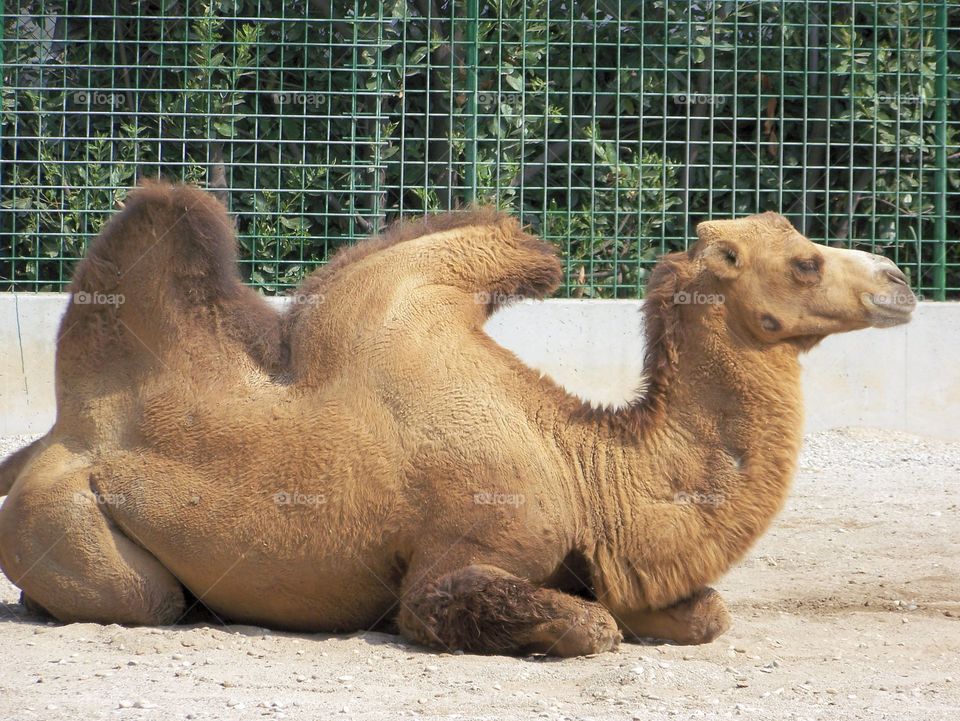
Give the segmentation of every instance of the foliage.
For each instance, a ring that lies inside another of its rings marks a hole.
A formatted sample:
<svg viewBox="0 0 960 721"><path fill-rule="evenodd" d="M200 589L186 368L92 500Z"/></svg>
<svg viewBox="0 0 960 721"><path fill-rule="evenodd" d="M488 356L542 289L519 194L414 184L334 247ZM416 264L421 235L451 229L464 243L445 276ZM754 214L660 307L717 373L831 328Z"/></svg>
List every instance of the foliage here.
<svg viewBox="0 0 960 721"><path fill-rule="evenodd" d="M935 4L910 2L670 1L489 0L474 21L466 15L469 3L446 0L198 0L137 0L121 15L106 0L22 0L4 19L0 205L0 288L56 289L129 186L142 177L174 176L220 189L237 221L248 281L273 292L294 284L340 245L375 231L395 216L467 203L474 197L515 209L540 234L561 246L567 262L566 295L635 298L656 255L687 246L698 220L779 208L812 238L876 248L905 265L917 288L929 292L934 284L938 106L936 91ZM947 238L960 238L960 174L953 159L947 170ZM960 96L960 50L948 51L948 99ZM947 287L960 291L960 244L949 244ZM956 150L960 127L951 104L944 145ZM960 6L951 5L948 25L960 26Z"/></svg>

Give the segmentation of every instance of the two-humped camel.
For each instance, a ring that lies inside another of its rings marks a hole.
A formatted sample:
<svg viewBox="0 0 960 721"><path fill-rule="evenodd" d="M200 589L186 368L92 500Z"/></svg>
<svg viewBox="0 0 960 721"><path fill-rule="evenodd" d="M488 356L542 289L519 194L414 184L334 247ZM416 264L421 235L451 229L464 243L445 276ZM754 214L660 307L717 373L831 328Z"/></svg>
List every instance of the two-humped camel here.
<svg viewBox="0 0 960 721"><path fill-rule="evenodd" d="M63 621L171 625L198 601L228 620L303 631L353 631L394 621L403 635L435 648L498 653L540 652L565 656L612 650L623 635L696 643L710 641L730 625L723 601L708 585L744 555L783 505L801 444L800 354L828 334L906 322L916 302L901 272L884 257L812 244L776 213L700 224L691 250L663 257L650 279L644 310L647 345L642 397L622 410L591 409L491 340L482 328L500 298L549 295L562 274L553 248L523 232L516 221L490 209L428 217L349 249L304 283L283 316L239 282L233 226L219 203L198 189L154 184L134 191L77 267L57 349L57 421L49 433L0 467L0 493L11 490L0 514L0 565L32 605Z"/></svg>

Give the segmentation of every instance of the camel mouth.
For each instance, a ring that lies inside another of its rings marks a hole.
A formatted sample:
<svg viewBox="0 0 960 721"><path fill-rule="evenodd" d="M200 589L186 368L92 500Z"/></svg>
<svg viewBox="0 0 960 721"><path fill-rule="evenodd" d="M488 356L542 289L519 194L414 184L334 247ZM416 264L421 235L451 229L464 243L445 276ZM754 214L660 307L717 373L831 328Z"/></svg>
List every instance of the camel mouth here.
<svg viewBox="0 0 960 721"><path fill-rule="evenodd" d="M898 287L892 291L880 293L861 293L861 302L870 314L871 324L875 327L882 328L891 327L909 322L917 304L916 297L910 289L905 287Z"/></svg>

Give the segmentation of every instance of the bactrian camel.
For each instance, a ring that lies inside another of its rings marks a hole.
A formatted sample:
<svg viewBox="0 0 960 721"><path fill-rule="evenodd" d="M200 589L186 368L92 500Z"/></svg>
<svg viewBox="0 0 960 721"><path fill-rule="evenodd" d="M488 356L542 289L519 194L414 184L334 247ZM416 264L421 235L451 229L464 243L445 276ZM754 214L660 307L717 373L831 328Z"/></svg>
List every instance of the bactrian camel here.
<svg viewBox="0 0 960 721"><path fill-rule="evenodd" d="M885 257L813 244L776 213L700 223L691 249L664 256L651 275L643 311L647 352L637 400L620 409L593 409L488 338L483 325L502 299L547 296L558 286L562 272L554 248L524 232L515 219L489 208L455 212L404 223L344 252L304 282L281 315L239 280L234 227L215 198L195 188L151 183L135 191L98 237L76 269L56 351L57 419L47 436L9 458L0 470L0 493L10 491L0 514L0 564L30 606L64 622L172 625L199 603L224 620L306 632L342 632L394 625L406 637L436 649L569 656L612 650L622 638L653 637L685 644L708 642L730 626L721 595L708 587L743 556L783 506L801 445L800 355L831 333L906 323L916 303L902 273Z"/></svg>

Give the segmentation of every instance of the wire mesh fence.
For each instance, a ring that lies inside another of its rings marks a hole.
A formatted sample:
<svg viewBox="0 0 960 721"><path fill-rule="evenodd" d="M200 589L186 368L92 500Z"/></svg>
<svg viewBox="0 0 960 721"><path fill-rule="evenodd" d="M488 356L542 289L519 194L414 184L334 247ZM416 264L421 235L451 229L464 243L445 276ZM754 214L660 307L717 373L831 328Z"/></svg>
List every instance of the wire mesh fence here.
<svg viewBox="0 0 960 721"><path fill-rule="evenodd" d="M658 254L688 245L698 220L779 209L813 240L878 251L899 262L923 297L960 296L960 101L960 4L940 2L739 1L401 0L384 3L361 0L7 0L0 42L3 81L0 183L0 290L57 290L67 283L72 265L130 187L144 177L180 178L216 190L237 220L244 278L272 293L290 287L342 245L374 232L395 216L451 207L478 199L508 207L564 253L566 272L562 294L577 297L637 297Z"/></svg>

